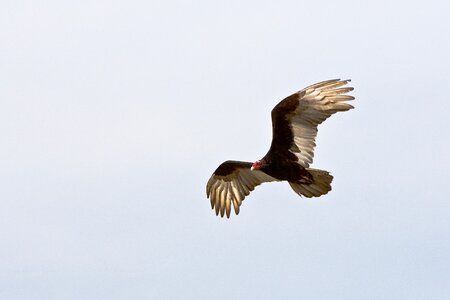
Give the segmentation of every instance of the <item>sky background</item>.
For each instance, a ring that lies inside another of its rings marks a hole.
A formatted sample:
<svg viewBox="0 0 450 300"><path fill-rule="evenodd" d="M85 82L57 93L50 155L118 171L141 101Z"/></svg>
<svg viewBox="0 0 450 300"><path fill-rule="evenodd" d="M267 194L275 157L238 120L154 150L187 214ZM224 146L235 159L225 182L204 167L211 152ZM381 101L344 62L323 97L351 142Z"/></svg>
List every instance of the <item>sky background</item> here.
<svg viewBox="0 0 450 300"><path fill-rule="evenodd" d="M0 299L449 299L450 291L450 37L450 1L13 1L0 1ZM244 202L239 216L224 220L215 216L205 195L205 184L218 164L228 159L253 161L264 156L271 142L270 110L284 97L312 83L333 78L352 79L355 110L334 115L320 126L313 167L331 171L334 177L332 193L317 199L299 198L286 183L265 184L257 188Z"/></svg>

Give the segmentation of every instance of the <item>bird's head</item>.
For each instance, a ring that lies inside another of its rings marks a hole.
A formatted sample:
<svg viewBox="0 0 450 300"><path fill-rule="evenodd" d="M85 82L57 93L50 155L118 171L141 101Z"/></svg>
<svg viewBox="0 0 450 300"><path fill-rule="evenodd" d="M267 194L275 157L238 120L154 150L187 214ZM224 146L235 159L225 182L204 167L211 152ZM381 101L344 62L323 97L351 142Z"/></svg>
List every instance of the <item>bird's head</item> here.
<svg viewBox="0 0 450 300"><path fill-rule="evenodd" d="M265 161L263 160L258 160L252 164L251 168L252 172L254 170L259 170L266 165Z"/></svg>

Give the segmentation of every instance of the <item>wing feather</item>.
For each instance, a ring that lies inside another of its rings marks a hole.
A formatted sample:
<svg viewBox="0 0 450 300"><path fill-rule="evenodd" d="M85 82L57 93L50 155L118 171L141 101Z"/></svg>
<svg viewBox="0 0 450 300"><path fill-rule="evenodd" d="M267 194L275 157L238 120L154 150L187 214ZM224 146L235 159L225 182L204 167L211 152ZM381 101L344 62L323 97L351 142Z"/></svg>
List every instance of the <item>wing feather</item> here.
<svg viewBox="0 0 450 300"><path fill-rule="evenodd" d="M291 152L297 159L297 163L306 168L313 162L315 143L315 139L317 135L317 126L333 114L340 111L346 111L354 107L345 102L355 98L344 94L352 91L353 87L341 87L347 84L350 80L333 79L321 82L311 85L300 91L286 98L282 101L272 110L273 138L271 147L271 151L277 151L281 153Z"/></svg>
<svg viewBox="0 0 450 300"><path fill-rule="evenodd" d="M233 206L236 214L239 214L241 204L245 197L257 186L265 182L276 181L276 179L259 170L250 170L252 163L235 161L227 161L222 163L212 175L207 184L206 191L207 196L210 198L212 209L214 209L216 214L222 217L225 215L229 218L231 213L231 206Z"/></svg>

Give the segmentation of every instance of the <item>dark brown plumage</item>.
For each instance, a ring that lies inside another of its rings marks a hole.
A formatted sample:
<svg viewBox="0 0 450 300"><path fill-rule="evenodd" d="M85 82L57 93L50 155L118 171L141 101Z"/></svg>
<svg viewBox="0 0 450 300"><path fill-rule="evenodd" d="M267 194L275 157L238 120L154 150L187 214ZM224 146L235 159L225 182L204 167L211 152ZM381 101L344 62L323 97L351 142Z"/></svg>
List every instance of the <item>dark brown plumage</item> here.
<svg viewBox="0 0 450 300"><path fill-rule="evenodd" d="M355 98L346 94L354 89L350 87L339 88L346 85L350 80L335 79L317 83L287 97L274 107L271 114L273 130L272 142L269 150L263 158L254 163L237 161L226 161L220 165L212 175L207 184L206 191L212 207L218 215L229 217L233 205L235 213L239 214L241 204L245 197L258 185L265 182L278 181L287 181L295 192L306 197L317 197L327 193L331 190L331 182L333 178L327 171L309 168L309 164L313 162L317 126L333 114L340 111L346 111L354 107L345 102Z"/></svg>

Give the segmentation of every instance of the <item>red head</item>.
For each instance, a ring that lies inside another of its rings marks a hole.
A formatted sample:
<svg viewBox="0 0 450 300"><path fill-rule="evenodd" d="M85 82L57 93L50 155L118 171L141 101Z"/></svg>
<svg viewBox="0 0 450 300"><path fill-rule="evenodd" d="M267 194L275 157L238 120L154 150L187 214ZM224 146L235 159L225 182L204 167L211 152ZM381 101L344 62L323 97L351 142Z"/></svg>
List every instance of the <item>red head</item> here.
<svg viewBox="0 0 450 300"><path fill-rule="evenodd" d="M263 160L258 160L252 164L251 168L252 172L253 170L257 170L261 169L264 165L265 167L265 161Z"/></svg>

